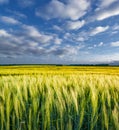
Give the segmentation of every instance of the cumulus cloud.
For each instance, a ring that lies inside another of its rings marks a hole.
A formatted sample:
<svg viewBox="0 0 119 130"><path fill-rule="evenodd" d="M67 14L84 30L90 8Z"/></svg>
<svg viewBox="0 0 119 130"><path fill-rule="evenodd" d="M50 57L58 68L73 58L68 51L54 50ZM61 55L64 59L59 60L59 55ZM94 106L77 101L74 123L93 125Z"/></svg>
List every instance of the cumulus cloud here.
<svg viewBox="0 0 119 130"><path fill-rule="evenodd" d="M29 55L42 56L47 54L47 55L51 54L55 55L54 54L60 55L60 53L63 53L63 49L61 47L60 49L58 48L54 51L55 50L51 50L49 53L47 46L60 45L62 43L62 39L57 36L58 35L48 34L43 33L45 32L40 31L36 28L34 26L22 25L22 28L19 30L12 32L13 31L8 31L4 29L0 29L0 54L8 57L12 57L20 55L25 55L25 54Z"/></svg>
<svg viewBox="0 0 119 130"><path fill-rule="evenodd" d="M47 43L51 41L53 38L53 36L51 35L44 34L38 31L38 29L33 26L24 25L22 26L24 30L24 33L31 39L36 40L34 41L42 43Z"/></svg>
<svg viewBox="0 0 119 130"><path fill-rule="evenodd" d="M20 52L19 50L18 43L16 46L15 42L16 44L16 39L13 35L9 33L5 30L4 29L0 29L0 51L1 53L0 54L11 55L15 54L14 53L18 54Z"/></svg>
<svg viewBox="0 0 119 130"><path fill-rule="evenodd" d="M80 48L79 46L75 46L69 45L68 44L62 47L58 46L52 46L48 51L49 54L52 54L58 56L62 58L63 57L65 57L70 56L68 57L72 56L77 55L78 52Z"/></svg>
<svg viewBox="0 0 119 130"><path fill-rule="evenodd" d="M97 16L96 15L96 20L100 21L108 18L114 16L119 15L119 7L117 7L115 8L106 10L99 12Z"/></svg>
<svg viewBox="0 0 119 130"><path fill-rule="evenodd" d="M104 8L109 6L119 0L102 0L100 1L101 5L100 3L100 8Z"/></svg>
<svg viewBox="0 0 119 130"><path fill-rule="evenodd" d="M97 26L97 27L90 29L89 29L86 31L81 31L78 33L72 32L68 32L64 34L64 39L70 41L74 43L75 41L75 43L80 42L81 44L85 43L83 42L86 41L90 39L92 37L90 36L94 36L98 34L102 35L99 33L102 33L108 30L109 28L109 26ZM100 44L102 44L101 42Z"/></svg>
<svg viewBox="0 0 119 130"><path fill-rule="evenodd" d="M14 25L19 24L21 23L17 20L11 17L5 16L1 16L0 19L2 22L9 24L13 24Z"/></svg>
<svg viewBox="0 0 119 130"><path fill-rule="evenodd" d="M86 31L82 31L78 33L72 32L67 32L64 34L64 38L67 42L71 41L70 42L77 44L75 43L79 43L83 44L84 41L88 40L90 32L89 31L88 29L86 33Z"/></svg>
<svg viewBox="0 0 119 130"><path fill-rule="evenodd" d="M84 26L85 22L84 20L80 21L68 21L67 24L67 29L72 30L77 30L82 27Z"/></svg>
<svg viewBox="0 0 119 130"><path fill-rule="evenodd" d="M30 40L27 35L23 35L22 33L18 35L14 34L11 34L5 30L1 29L3 30L0 30L0 34L3 34L1 35L0 36L0 53L1 55L5 55L7 57L12 57L20 55L26 55L24 54L30 55L28 54L32 55L36 55L35 56L39 55L43 55L47 52L45 50L40 43L33 41L35 40Z"/></svg>
<svg viewBox="0 0 119 130"><path fill-rule="evenodd" d="M117 0L100 0L100 3L96 9L95 13L96 13L94 17L93 16L94 20L96 20L100 21L114 16L115 16L119 15L119 1Z"/></svg>
<svg viewBox="0 0 119 130"><path fill-rule="evenodd" d="M114 47L119 47L119 41L115 41L117 42L111 42L111 46Z"/></svg>
<svg viewBox="0 0 119 130"><path fill-rule="evenodd" d="M90 31L91 30L86 30L88 31L83 31L79 32L77 36L76 37L77 41L83 41L81 42L88 40L89 39Z"/></svg>
<svg viewBox="0 0 119 130"><path fill-rule="evenodd" d="M82 41L81 42L85 41L85 38L83 36L79 36L75 39L78 41Z"/></svg>
<svg viewBox="0 0 119 130"><path fill-rule="evenodd" d="M90 36L93 36L98 34L104 32L109 29L109 26L104 27L100 26L99 26L95 28L90 32Z"/></svg>
<svg viewBox="0 0 119 130"><path fill-rule="evenodd" d="M69 55L75 55L79 52L77 51L81 48L78 46L74 46L68 45L64 48L68 51Z"/></svg>
<svg viewBox="0 0 119 130"><path fill-rule="evenodd" d="M3 29L0 29L0 36L3 37L7 37L12 36L8 33L7 32L7 31Z"/></svg>
<svg viewBox="0 0 119 130"><path fill-rule="evenodd" d="M47 6L42 8L41 6L40 8L36 10L36 15L42 17L43 17L47 19L58 18L66 19L77 20L86 14L88 9L90 5L90 2L87 0L67 0L66 3L64 3L58 0L53 0L47 5L45 5Z"/></svg>
<svg viewBox="0 0 119 130"><path fill-rule="evenodd" d="M54 40L54 43L57 44L61 44L63 40L59 38L56 37Z"/></svg>

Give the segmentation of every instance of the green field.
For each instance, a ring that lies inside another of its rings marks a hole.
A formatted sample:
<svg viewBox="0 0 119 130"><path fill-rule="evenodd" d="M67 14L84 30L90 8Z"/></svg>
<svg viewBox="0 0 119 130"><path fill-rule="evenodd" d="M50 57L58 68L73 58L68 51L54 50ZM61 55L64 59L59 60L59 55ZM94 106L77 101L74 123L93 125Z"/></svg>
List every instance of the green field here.
<svg viewBox="0 0 119 130"><path fill-rule="evenodd" d="M88 67L84 66L40 66L0 66L0 130L119 130L119 67L115 67L89 66Z"/></svg>

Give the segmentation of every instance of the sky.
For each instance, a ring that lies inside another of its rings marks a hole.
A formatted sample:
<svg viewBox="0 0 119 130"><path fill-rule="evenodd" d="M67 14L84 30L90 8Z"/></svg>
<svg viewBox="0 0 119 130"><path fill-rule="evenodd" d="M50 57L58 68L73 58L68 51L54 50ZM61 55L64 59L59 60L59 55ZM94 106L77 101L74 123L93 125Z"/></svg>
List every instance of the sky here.
<svg viewBox="0 0 119 130"><path fill-rule="evenodd" d="M0 64L80 64L103 63L108 63L116 61L119 61L119 0L0 0Z"/></svg>

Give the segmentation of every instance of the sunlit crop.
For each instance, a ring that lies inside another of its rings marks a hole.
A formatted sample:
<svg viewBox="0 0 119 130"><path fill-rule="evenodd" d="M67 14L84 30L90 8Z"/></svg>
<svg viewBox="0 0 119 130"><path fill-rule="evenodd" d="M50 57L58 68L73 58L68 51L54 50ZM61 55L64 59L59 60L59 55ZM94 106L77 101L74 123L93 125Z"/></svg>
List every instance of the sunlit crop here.
<svg viewBox="0 0 119 130"><path fill-rule="evenodd" d="M0 130L119 130L119 67L87 67L57 66L18 66L10 67L0 67Z"/></svg>

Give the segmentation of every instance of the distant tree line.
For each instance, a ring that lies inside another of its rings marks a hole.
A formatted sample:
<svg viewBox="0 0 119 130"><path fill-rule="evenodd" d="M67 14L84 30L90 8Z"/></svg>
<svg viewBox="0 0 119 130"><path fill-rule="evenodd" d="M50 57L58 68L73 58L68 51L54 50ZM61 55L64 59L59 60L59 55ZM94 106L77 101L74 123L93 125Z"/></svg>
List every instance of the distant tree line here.
<svg viewBox="0 0 119 130"><path fill-rule="evenodd" d="M48 65L51 66L112 66L114 65L106 64L0 64L0 66L24 66L22 65L27 66L27 65L30 66L34 65L37 66L41 65L44 66Z"/></svg>

